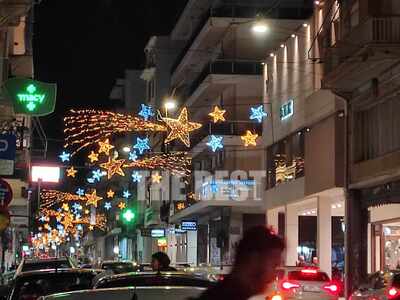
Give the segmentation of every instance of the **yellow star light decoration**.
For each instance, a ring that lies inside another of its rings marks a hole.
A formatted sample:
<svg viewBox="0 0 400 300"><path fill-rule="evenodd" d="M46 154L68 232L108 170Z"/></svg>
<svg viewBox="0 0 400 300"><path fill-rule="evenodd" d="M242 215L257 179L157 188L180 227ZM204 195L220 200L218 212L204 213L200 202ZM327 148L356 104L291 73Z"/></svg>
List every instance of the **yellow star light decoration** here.
<svg viewBox="0 0 400 300"><path fill-rule="evenodd" d="M109 143L109 139L106 139L104 142L100 141L98 142L99 146L98 154L103 153L106 155L110 155L110 150L111 150L115 147Z"/></svg>
<svg viewBox="0 0 400 300"><path fill-rule="evenodd" d="M94 229L94 226L92 225L91 225L87 228L91 231L95 230Z"/></svg>
<svg viewBox="0 0 400 300"><path fill-rule="evenodd" d="M224 114L226 113L226 110L223 110L221 109L217 106L215 106L213 112L209 113L208 115L213 118L213 122L216 123L219 121L224 122L225 120Z"/></svg>
<svg viewBox="0 0 400 300"><path fill-rule="evenodd" d="M113 198L115 194L115 192L111 189L107 191L107 198Z"/></svg>
<svg viewBox="0 0 400 300"><path fill-rule="evenodd" d="M84 213L87 214L91 213L90 212L90 210L86 209L85 209Z"/></svg>
<svg viewBox="0 0 400 300"><path fill-rule="evenodd" d="M100 167L104 169L106 169L107 173L108 179L111 179L113 175L117 174L121 176L125 176L125 174L122 169L122 168L124 165L125 160L124 159L118 160L113 159L109 157L108 162L100 164Z"/></svg>
<svg viewBox="0 0 400 300"><path fill-rule="evenodd" d="M93 163L99 160L99 158L98 160L99 154L94 152L95 151L91 151L91 152L88 156L89 159L91 163Z"/></svg>
<svg viewBox="0 0 400 300"><path fill-rule="evenodd" d="M162 178L162 176L157 172L153 174L152 175L152 183L160 183Z"/></svg>
<svg viewBox="0 0 400 300"><path fill-rule="evenodd" d="M120 208L121 210L126 208L126 203L124 202L119 202L118 206L119 210Z"/></svg>
<svg viewBox="0 0 400 300"><path fill-rule="evenodd" d="M71 177L75 178L77 172L78 172L73 166L71 167L67 169L66 168L67 176L67 177Z"/></svg>
<svg viewBox="0 0 400 300"><path fill-rule="evenodd" d="M254 133L253 135L250 130L247 130L245 135L241 136L241 140L244 142L244 146L247 147L250 145L255 146L257 145L256 140L258 136L258 134Z"/></svg>
<svg viewBox="0 0 400 300"><path fill-rule="evenodd" d="M164 142L164 143L168 143L176 139L180 139L187 147L190 147L190 139L189 134L190 132L200 128L202 125L198 123L190 122L188 120L188 116L187 109L185 106L181 111L178 119L164 118L162 119L166 124L170 130L170 132Z"/></svg>
<svg viewBox="0 0 400 300"><path fill-rule="evenodd" d="M99 201L103 199L102 197L98 196L96 190L92 190L94 191L90 194L85 194L85 195L87 199L87 205L94 205L92 206L97 207Z"/></svg>
<svg viewBox="0 0 400 300"><path fill-rule="evenodd" d="M65 211L69 211L69 205L66 203L65 202L62 206L62 209Z"/></svg>

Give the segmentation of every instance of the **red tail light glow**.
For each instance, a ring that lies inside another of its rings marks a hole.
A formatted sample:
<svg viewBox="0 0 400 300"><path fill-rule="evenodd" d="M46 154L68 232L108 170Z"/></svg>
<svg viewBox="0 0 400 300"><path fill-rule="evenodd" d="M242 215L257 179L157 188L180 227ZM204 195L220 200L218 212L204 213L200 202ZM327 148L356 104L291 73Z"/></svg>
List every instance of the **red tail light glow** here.
<svg viewBox="0 0 400 300"><path fill-rule="evenodd" d="M271 299L272 300L283 300L282 296L278 295L274 295Z"/></svg>
<svg viewBox="0 0 400 300"><path fill-rule="evenodd" d="M329 283L331 284L324 285L322 288L326 291L330 293L335 295L338 294L339 290L339 289L338 285L337 285L333 283Z"/></svg>
<svg viewBox="0 0 400 300"><path fill-rule="evenodd" d="M293 282L287 281L283 281L281 285L284 290L288 291L292 289L298 288L301 286L298 284Z"/></svg>
<svg viewBox="0 0 400 300"><path fill-rule="evenodd" d="M400 291L394 287L393 287L389 289L388 292L388 299L395 299L396 297L400 297Z"/></svg>

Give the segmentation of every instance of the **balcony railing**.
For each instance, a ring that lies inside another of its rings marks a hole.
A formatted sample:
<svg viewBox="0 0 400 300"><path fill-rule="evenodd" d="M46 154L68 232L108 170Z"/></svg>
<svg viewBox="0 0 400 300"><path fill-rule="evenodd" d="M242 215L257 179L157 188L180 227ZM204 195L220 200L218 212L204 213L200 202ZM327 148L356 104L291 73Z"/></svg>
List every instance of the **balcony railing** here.
<svg viewBox="0 0 400 300"><path fill-rule="evenodd" d="M207 65L192 84L189 90L189 96L191 96L194 92L200 85L208 75L212 74L229 75L263 75L263 68L260 62L252 61L236 61L216 60L218 61L211 62Z"/></svg>
<svg viewBox="0 0 400 300"><path fill-rule="evenodd" d="M259 14L265 13L266 17L276 19L306 19L313 14L313 7L294 7L290 8L276 7L271 9L270 7L263 7L232 5L224 5L214 8L212 8L204 13L200 19L197 26L193 31L185 46L177 57L171 69L171 75L175 72L180 63L186 55L186 54L191 47L194 41L210 18L214 17L215 18L245 18L249 19L254 18Z"/></svg>
<svg viewBox="0 0 400 300"><path fill-rule="evenodd" d="M262 124L244 121L239 121L237 122L228 122L213 124L215 123L210 123L206 126L204 126L194 134L192 135L191 142L191 148L193 148L205 138L210 135L229 136L240 136L246 133L247 129L257 134L262 137L263 128Z"/></svg>

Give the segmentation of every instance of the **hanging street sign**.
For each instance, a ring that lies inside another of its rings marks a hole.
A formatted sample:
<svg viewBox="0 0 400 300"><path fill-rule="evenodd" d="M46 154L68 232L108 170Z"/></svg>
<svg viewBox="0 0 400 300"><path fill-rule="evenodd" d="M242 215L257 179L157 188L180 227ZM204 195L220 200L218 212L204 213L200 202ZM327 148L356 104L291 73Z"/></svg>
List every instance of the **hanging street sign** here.
<svg viewBox="0 0 400 300"><path fill-rule="evenodd" d="M14 171L14 163L16 155L16 136L12 134L0 134L0 175L13 175Z"/></svg>
<svg viewBox="0 0 400 300"><path fill-rule="evenodd" d="M13 104L14 110L15 113L24 114L35 116L44 116L50 114L55 110L57 85L41 82L26 78L13 78L6 81L4 85L6 95Z"/></svg>
<svg viewBox="0 0 400 300"><path fill-rule="evenodd" d="M13 196L13 192L11 187L9 183L3 179L1 177L0 180L0 208L7 208L11 201Z"/></svg>
<svg viewBox="0 0 400 300"><path fill-rule="evenodd" d="M283 104L280 108L280 118L282 121L291 117L294 113L294 101L295 100L291 99L289 101Z"/></svg>

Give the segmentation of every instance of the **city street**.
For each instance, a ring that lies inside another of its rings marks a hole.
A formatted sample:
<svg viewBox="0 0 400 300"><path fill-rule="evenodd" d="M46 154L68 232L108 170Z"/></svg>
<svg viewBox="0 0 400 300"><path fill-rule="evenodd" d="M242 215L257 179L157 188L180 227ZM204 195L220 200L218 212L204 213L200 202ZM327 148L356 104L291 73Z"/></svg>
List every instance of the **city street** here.
<svg viewBox="0 0 400 300"><path fill-rule="evenodd" d="M153 0L141 1L93 0L0 0L0 300L103 300L114 298L121 300L165 299L300 300L400 300L400 76L400 0Z"/></svg>

